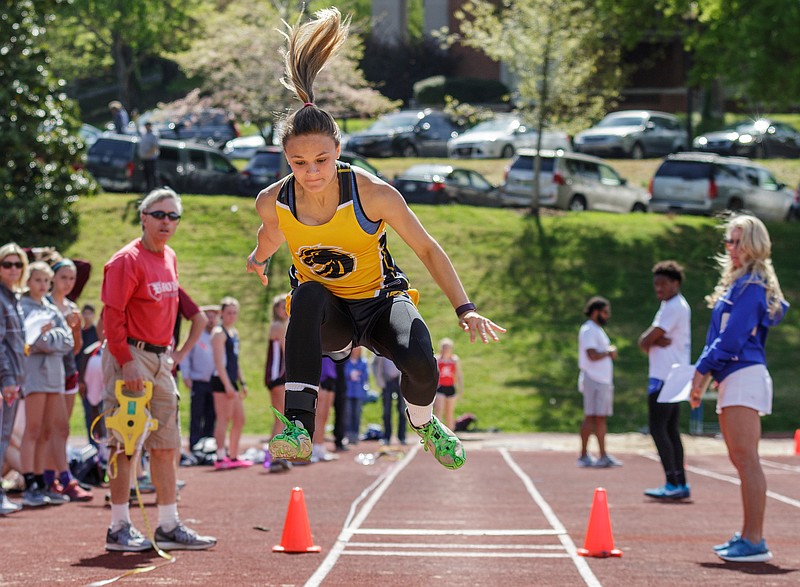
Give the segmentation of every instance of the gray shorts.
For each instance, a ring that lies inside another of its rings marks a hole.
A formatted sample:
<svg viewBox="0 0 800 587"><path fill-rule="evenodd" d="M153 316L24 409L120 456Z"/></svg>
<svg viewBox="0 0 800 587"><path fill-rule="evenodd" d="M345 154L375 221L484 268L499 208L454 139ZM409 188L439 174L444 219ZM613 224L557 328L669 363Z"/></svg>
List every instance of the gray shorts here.
<svg viewBox="0 0 800 587"><path fill-rule="evenodd" d="M584 416L609 416L613 415L613 403L614 389L613 384L606 384L597 382L584 373L583 376L582 385Z"/></svg>

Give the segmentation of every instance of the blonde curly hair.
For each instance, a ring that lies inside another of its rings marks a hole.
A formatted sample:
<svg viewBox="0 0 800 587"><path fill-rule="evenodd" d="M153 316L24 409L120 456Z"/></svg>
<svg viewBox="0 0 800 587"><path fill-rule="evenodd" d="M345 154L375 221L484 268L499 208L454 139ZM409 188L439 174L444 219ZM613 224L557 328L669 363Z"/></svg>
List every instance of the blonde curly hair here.
<svg viewBox="0 0 800 587"><path fill-rule="evenodd" d="M766 290L769 317L773 317L781 311L784 297L771 260L771 240L766 227L762 221L754 216L744 214L731 217L723 226L726 241L730 239L733 232L738 228L742 231L737 245L742 266L736 268L728 254L720 253L715 257L721 272L720 278L711 294L705 297L709 307L713 307L718 300L722 297L735 281L745 275L751 275L747 283L761 284Z"/></svg>

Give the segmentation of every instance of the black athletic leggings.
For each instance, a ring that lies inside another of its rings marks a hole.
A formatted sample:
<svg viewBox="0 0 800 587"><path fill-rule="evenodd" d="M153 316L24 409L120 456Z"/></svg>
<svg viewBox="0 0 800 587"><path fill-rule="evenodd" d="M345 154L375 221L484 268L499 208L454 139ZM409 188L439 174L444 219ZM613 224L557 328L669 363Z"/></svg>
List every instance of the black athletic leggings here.
<svg viewBox="0 0 800 587"><path fill-rule="evenodd" d="M401 391L406 401L414 405L429 405L434 401L438 379L438 370L429 331L421 316L406 294L360 300L345 300L334 295L320 283L306 282L297 287L292 294L290 319L287 327L285 364L287 386L294 382L318 387L321 373L321 355L327 354L336 360L344 360L350 351L337 355L351 345L365 347L392 360L402 373ZM301 417L300 412L309 412L308 396L310 392L297 392L286 389L286 417L298 416L308 430L307 416ZM313 417L310 423L313 431Z"/></svg>
<svg viewBox="0 0 800 587"><path fill-rule="evenodd" d="M648 395L649 415L649 429L656 446L668 482L677 485L685 484L684 455L679 428L680 403L658 403L658 393L652 393Z"/></svg>

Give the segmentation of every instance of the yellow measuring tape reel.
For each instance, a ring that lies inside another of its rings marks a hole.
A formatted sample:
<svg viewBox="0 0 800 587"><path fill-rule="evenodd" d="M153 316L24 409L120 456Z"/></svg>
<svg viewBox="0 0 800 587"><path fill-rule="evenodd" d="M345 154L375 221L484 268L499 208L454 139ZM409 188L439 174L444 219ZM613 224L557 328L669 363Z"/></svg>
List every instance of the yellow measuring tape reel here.
<svg viewBox="0 0 800 587"><path fill-rule="evenodd" d="M153 394L153 384L149 381L144 381L144 395L138 396L127 395L123 393L124 383L121 379L115 382L115 393L119 406L111 415L106 417L105 422L106 426L118 440L124 444L124 451L127 456L132 456L136 450L137 446L144 441L151 431L158 429L158 421L152 418L148 407Z"/></svg>

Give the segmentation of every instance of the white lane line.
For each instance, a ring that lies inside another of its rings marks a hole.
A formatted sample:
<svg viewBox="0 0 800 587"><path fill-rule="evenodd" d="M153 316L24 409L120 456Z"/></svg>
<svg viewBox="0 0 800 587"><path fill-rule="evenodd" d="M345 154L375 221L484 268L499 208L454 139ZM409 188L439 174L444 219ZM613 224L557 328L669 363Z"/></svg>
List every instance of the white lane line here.
<svg viewBox="0 0 800 587"><path fill-rule="evenodd" d="M564 532L558 530L544 529L519 529L499 530L479 529L473 530L465 529L461 530L457 529L380 529L368 528L366 529L352 529L351 534L376 535L392 535L421 536L425 535L430 536L541 536L557 535Z"/></svg>
<svg viewBox="0 0 800 587"><path fill-rule="evenodd" d="M364 521L378 501L403 469L410 464L419 451L420 444L416 444L407 452L405 457L389 470L387 474L382 475L366 489L362 493L351 505L350 512L334 545L329 553L311 577L305 582L305 587L318 587L330 572L343 552L353 533ZM354 515L356 506L371 492L371 494L357 515Z"/></svg>
<svg viewBox="0 0 800 587"><path fill-rule="evenodd" d="M527 544L478 544L430 543L384 542L360 542L352 541L348 543L348 547L394 548L426 548L434 546L438 549L462 549L487 550L563 550L563 546L552 544L533 545Z"/></svg>
<svg viewBox="0 0 800 587"><path fill-rule="evenodd" d="M784 471L796 473L800 473L800 466L795 466L763 459L761 459L761 463L766 466Z"/></svg>
<svg viewBox="0 0 800 587"><path fill-rule="evenodd" d="M383 551L353 550L347 549L342 555L369 556L406 557L425 557L448 558L569 558L568 553L495 553L473 552L441 552L428 550L424 551Z"/></svg>
<svg viewBox="0 0 800 587"><path fill-rule="evenodd" d="M694 466L689 465L684 468L690 472L732 484L740 487L741 483L738 478L723 474L718 473L710 470ZM767 497L800 509L800 501L783 495L773 491L769 490L766 493ZM642 454L641 456L660 463L660 459L655 455Z"/></svg>
<svg viewBox="0 0 800 587"><path fill-rule="evenodd" d="M499 451L508 465L522 481L528 492L542 511L546 518L557 534L568 555L572 560L581 576L588 587L602 587L602 585L593 573L586 560L578 555L575 545L565 528L549 505L541 495L530 478L511 457L507 449L501 447Z"/></svg>

